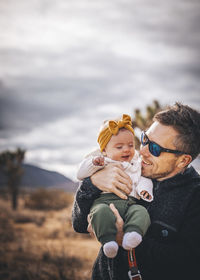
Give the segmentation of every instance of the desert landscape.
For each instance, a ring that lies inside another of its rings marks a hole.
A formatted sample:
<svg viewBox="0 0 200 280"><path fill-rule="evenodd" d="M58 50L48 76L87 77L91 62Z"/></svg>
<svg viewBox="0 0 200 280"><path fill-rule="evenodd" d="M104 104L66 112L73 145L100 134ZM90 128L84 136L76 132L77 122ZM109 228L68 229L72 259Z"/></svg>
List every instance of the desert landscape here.
<svg viewBox="0 0 200 280"><path fill-rule="evenodd" d="M2 193L0 197L0 279L3 280L48 280L77 280L89 280L91 276L91 270L99 249L99 243L87 234L79 234L74 232L71 223L71 213L74 194L56 190L45 190L39 189L33 193L21 192L17 210L12 210L10 199L8 193Z"/></svg>

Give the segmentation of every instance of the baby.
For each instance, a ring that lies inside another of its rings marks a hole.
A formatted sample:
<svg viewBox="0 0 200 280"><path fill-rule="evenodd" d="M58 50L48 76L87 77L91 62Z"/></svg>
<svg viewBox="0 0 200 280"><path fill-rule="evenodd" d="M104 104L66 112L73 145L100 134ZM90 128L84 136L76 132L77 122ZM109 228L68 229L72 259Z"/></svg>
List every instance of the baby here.
<svg viewBox="0 0 200 280"><path fill-rule="evenodd" d="M153 185L151 180L141 176L141 161L138 153L135 149L134 138L134 131L131 125L131 117L124 114L121 120L114 120L106 121L101 128L98 138L100 149L92 153L85 158L80 165L78 170L77 177L80 180L90 176L110 163L120 162L124 168L125 172L132 178L132 190L127 200L124 200L112 193L101 193L100 197L95 200L90 211L90 216L92 227L97 238L102 243L104 253L108 258L113 258L117 255L118 249L118 245L116 241L115 242L117 230L115 225L116 219L109 206L112 202L118 210L124 221L124 235L122 243L122 247L127 250L134 248L139 245L150 224L150 218L146 209L142 206L137 204L137 199L141 198L149 202L153 200L152 189Z"/></svg>

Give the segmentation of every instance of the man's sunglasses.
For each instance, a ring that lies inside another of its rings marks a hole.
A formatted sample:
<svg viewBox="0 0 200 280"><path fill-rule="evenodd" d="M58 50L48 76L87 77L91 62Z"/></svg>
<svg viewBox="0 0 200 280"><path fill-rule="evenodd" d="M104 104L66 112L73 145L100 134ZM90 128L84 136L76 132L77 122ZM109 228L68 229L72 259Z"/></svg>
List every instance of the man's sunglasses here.
<svg viewBox="0 0 200 280"><path fill-rule="evenodd" d="M141 143L143 146L148 145L149 145L149 151L153 156L158 157L160 156L161 152L164 152L178 154L185 154L184 152L176 150L167 149L162 147L156 143L152 141L150 141L148 137L144 131L143 131L141 135Z"/></svg>

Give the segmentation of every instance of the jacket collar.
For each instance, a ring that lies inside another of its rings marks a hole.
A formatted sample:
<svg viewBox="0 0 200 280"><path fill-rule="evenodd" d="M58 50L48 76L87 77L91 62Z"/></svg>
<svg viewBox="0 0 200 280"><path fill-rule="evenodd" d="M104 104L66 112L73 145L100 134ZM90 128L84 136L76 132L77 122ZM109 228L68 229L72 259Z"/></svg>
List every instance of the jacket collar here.
<svg viewBox="0 0 200 280"><path fill-rule="evenodd" d="M197 180L200 184L200 176L195 169L191 166L187 168L183 173L179 173L172 177L168 178L165 180L161 181L153 180L154 185L155 189L159 188L160 186L170 188L170 187L183 185L183 183L185 184L190 181L191 183L191 179Z"/></svg>

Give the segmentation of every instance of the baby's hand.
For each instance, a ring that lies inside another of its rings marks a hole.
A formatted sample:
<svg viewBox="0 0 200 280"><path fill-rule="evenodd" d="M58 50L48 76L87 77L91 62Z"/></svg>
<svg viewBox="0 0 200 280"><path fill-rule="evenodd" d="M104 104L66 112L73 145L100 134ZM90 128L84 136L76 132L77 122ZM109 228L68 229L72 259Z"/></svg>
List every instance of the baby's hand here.
<svg viewBox="0 0 200 280"><path fill-rule="evenodd" d="M93 165L98 166L104 166L104 157L100 156L96 156L98 157L94 157L92 161Z"/></svg>
<svg viewBox="0 0 200 280"><path fill-rule="evenodd" d="M146 191L145 190L141 192L140 191L140 196L141 194L143 198L146 199L151 200L152 198L150 194Z"/></svg>

